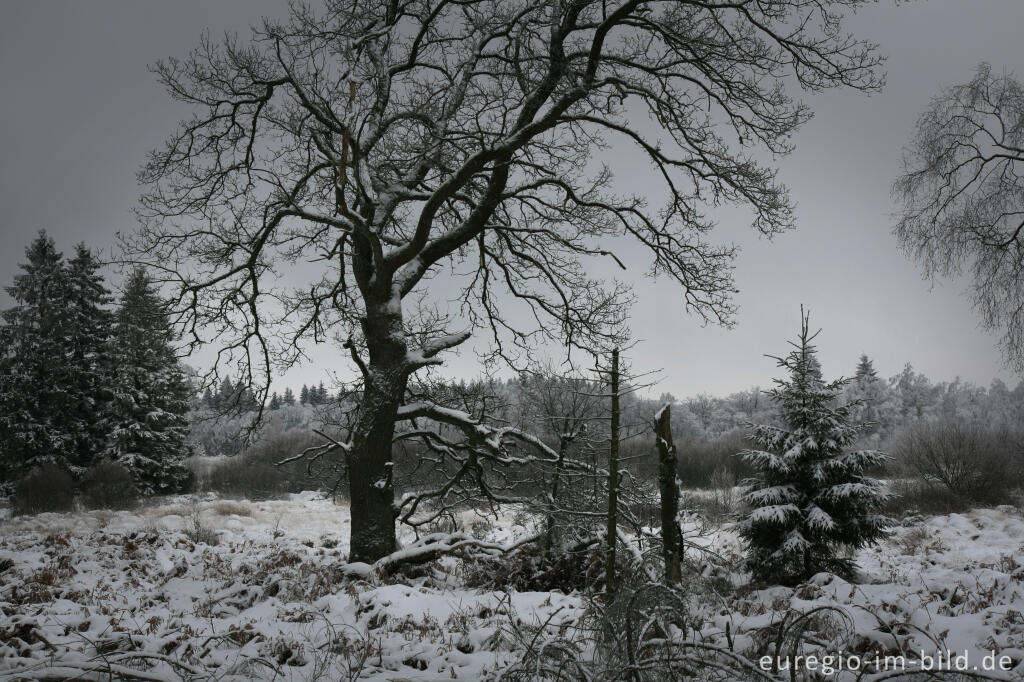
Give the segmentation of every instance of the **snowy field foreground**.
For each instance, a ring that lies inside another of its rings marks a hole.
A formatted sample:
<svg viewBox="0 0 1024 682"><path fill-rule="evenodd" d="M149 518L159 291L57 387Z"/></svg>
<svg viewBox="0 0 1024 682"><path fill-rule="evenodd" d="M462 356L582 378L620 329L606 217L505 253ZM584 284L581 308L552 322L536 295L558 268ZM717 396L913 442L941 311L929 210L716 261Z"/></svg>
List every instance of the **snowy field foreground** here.
<svg viewBox="0 0 1024 682"><path fill-rule="evenodd" d="M181 498L130 512L89 512L0 519L0 679L293 680L340 679L433 680L494 678L549 642L585 664L567 680L602 668L600 651L592 624L597 602L557 592L501 592L465 588L463 566L448 558L413 577L370 574L359 577L346 569L347 510L309 492L282 501L238 502ZM772 671L762 655L800 656L796 679L891 679L902 664L908 671L924 663L944 669L967 665L973 675L999 679L1024 679L1024 520L1015 508L1004 507L907 523L888 542L859 555L864 575L857 585L823 574L797 588L752 589L735 569L739 546L727 526L691 540L716 552L723 564L694 562L704 576L690 578L686 621L657 634L699 644L679 655L726 662L752 679L790 679L790 671ZM504 541L524 532L511 518L496 522L490 532ZM938 664L937 650L953 652Z"/></svg>

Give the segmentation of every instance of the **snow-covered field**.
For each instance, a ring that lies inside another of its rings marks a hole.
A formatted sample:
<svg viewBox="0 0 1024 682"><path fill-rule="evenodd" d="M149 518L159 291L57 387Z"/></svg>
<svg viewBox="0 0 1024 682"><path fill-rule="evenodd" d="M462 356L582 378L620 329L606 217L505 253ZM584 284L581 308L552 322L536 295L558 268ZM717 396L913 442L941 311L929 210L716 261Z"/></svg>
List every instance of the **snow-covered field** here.
<svg viewBox="0 0 1024 682"><path fill-rule="evenodd" d="M525 631L535 646L549 638L577 642L583 659L594 644L577 625L589 607L586 598L574 594L483 591L465 588L458 560L445 560L414 577L354 577L346 568L347 510L309 492L280 501L240 502L178 498L132 512L89 512L0 519L0 679L117 679L357 679L426 680L487 678L520 659ZM823 655L856 656L866 680L920 665L921 652L953 651L945 668L964 663L995 679L1024 679L1024 520L1015 508L1003 507L923 520L899 528L891 541L860 553L863 577L855 585L824 574L797 588L752 589L732 569L740 548L727 526L691 539L724 557L726 568L706 564L685 637L747 657L757 667L781 640L781 656L816 655L820 660L802 659L799 679L856 679L854 671L821 676ZM511 518L496 521L493 533L507 540L520 532ZM195 518L213 534L196 541ZM805 620L797 615L828 606Z"/></svg>

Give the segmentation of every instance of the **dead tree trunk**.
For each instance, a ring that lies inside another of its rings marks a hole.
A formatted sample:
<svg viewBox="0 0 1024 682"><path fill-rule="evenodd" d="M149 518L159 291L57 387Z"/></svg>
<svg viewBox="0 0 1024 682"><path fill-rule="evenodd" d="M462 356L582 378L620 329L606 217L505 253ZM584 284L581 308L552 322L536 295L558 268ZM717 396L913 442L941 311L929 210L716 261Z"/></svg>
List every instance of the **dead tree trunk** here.
<svg viewBox="0 0 1024 682"><path fill-rule="evenodd" d="M677 481L676 452L671 433L671 424L670 405L665 405L657 414L655 420L655 432L659 461L659 477L661 504L661 530L666 584L675 584L681 580L680 547L677 519L678 515L679 493Z"/></svg>
<svg viewBox="0 0 1024 682"><path fill-rule="evenodd" d="M620 414L619 391L619 351L616 347L612 353L611 380L611 416L608 476L607 546L606 553L606 594L609 601L613 598L617 587L617 578L615 568L616 562L619 468Z"/></svg>

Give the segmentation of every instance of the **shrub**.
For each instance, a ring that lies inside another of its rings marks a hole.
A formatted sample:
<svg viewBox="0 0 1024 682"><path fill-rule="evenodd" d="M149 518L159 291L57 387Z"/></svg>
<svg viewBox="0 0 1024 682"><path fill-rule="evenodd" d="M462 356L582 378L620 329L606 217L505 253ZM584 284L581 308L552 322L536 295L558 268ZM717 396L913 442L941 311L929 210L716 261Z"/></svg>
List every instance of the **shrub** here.
<svg viewBox="0 0 1024 682"><path fill-rule="evenodd" d="M746 430L738 427L716 438L679 442L678 472L680 481L684 487L719 488L721 480L728 478L734 481L745 479L752 475L755 470L737 454L749 447Z"/></svg>
<svg viewBox="0 0 1024 682"><path fill-rule="evenodd" d="M205 544L210 546L217 545L219 540L219 536L217 532L203 523L201 516L201 507L198 499L194 497L190 504L190 508L187 525L184 531L186 536L195 544Z"/></svg>
<svg viewBox="0 0 1024 682"><path fill-rule="evenodd" d="M54 464L48 464L34 470L18 483L12 497L12 507L15 514L30 514L44 512L68 511L72 509L74 500L73 481L68 473Z"/></svg>
<svg viewBox="0 0 1024 682"><path fill-rule="evenodd" d="M242 497L255 500L279 497L285 493L324 488L324 482L308 474L306 461L298 461L279 467L275 463L322 442L321 438L310 432L299 428L264 436L239 455L225 458L214 465L200 477L206 489L222 495Z"/></svg>
<svg viewBox="0 0 1024 682"><path fill-rule="evenodd" d="M979 421L960 418L943 418L934 420L920 420L904 428L895 439L893 450L906 474L917 477L925 483L965 502L976 504L998 504L1010 501L1013 490L1022 482L1022 466L1021 447L1016 436L1004 428L991 426Z"/></svg>
<svg viewBox="0 0 1024 682"><path fill-rule="evenodd" d="M890 495L885 502L884 509L885 513L897 517L904 517L919 515L944 515L961 512L970 508L970 502L961 496L952 493L943 486L938 486L920 479L900 479L890 483L888 491Z"/></svg>
<svg viewBox="0 0 1024 682"><path fill-rule="evenodd" d="M126 468L114 462L104 461L90 468L83 477L81 484L82 500L87 509L126 509L132 507L138 499L138 493L132 475Z"/></svg>

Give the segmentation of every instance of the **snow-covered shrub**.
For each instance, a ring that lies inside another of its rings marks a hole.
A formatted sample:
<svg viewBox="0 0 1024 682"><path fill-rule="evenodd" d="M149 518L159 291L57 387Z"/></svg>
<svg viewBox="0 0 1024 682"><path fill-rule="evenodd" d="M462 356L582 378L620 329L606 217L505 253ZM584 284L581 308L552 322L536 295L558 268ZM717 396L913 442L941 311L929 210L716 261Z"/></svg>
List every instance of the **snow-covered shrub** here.
<svg viewBox="0 0 1024 682"><path fill-rule="evenodd" d="M73 478L65 471L54 464L46 464L34 470L17 484L11 499L13 511L17 514L30 514L43 512L66 511L72 509L74 502Z"/></svg>
<svg viewBox="0 0 1024 682"><path fill-rule="evenodd" d="M104 461L93 466L84 474L81 482L82 502L87 509L126 509L132 507L137 500L138 494L132 475L126 468L114 462Z"/></svg>
<svg viewBox="0 0 1024 682"><path fill-rule="evenodd" d="M503 631L515 651L522 652L518 661L494 674L491 679L503 682L525 682L534 680L612 682L623 680L677 680L684 679L717 680L775 679L756 670L754 663L728 646L709 644L692 636L701 626L701 617L694 612L695 602L678 589L655 582L640 581L622 589L611 604L592 597L581 620L572 628L556 628L549 621L531 625L511 612Z"/></svg>
<svg viewBox="0 0 1024 682"><path fill-rule="evenodd" d="M545 562L537 551L520 551L496 557L482 557L467 561L462 566L462 577L467 586L489 589L512 589L524 592L539 592L559 590L566 594L576 591L597 591L603 583L605 555L603 546L596 539L569 549L555 548ZM623 559L622 570L627 569Z"/></svg>

